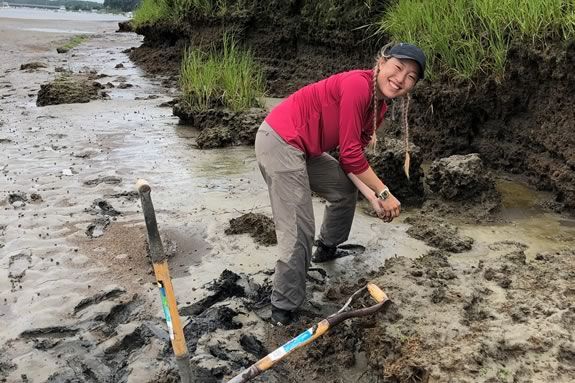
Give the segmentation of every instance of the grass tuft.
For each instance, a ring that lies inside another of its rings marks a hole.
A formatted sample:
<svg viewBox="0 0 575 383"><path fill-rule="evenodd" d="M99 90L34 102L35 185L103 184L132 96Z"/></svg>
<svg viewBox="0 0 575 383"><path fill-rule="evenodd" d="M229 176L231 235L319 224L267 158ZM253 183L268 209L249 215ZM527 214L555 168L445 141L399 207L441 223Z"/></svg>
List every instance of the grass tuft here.
<svg viewBox="0 0 575 383"><path fill-rule="evenodd" d="M531 44L538 44L553 39L571 39L575 37L575 2L570 0L396 0L380 21L380 31L389 35L392 40L417 43L428 55L429 63L427 76L433 78L440 74L447 74L458 78L469 79L481 73L489 74L493 73L499 78L503 77L509 45L514 42L525 42Z"/></svg>
<svg viewBox="0 0 575 383"><path fill-rule="evenodd" d="M182 99L186 107L196 111L200 111L219 106L227 107L235 111L242 111L252 107L262 107L261 100L265 92L263 72L254 59L250 51L240 49L232 37L224 36L223 48L220 52L213 49L207 53L197 49L187 49L182 60L180 76L180 83L183 95Z"/></svg>
<svg viewBox="0 0 575 383"><path fill-rule="evenodd" d="M59 47L57 47L57 52L60 53L66 53L70 50L79 45L88 39L88 37L84 35L76 35L68 40L65 44Z"/></svg>

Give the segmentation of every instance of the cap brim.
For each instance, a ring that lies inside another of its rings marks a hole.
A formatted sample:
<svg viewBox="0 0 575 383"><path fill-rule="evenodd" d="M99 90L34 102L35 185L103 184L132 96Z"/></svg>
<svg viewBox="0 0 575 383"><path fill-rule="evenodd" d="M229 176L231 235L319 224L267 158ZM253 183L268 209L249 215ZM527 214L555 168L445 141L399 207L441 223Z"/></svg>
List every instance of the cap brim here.
<svg viewBox="0 0 575 383"><path fill-rule="evenodd" d="M400 59L407 59L412 60L416 62L419 68L420 74L420 79L423 79L424 77L424 72L422 67L417 59L413 57L405 55L397 54L393 54L390 56Z"/></svg>

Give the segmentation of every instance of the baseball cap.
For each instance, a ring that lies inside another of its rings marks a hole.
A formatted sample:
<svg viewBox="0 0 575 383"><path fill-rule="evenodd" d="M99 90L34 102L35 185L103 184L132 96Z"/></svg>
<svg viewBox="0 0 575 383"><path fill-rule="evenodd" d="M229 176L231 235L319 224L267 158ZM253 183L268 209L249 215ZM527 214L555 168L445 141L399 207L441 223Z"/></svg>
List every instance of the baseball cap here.
<svg viewBox="0 0 575 383"><path fill-rule="evenodd" d="M416 61L419 66L420 72L420 79L423 79L424 77L426 65L426 57L423 51L418 47L412 44L404 43L398 43L389 50L387 54L393 57L400 59L410 59Z"/></svg>

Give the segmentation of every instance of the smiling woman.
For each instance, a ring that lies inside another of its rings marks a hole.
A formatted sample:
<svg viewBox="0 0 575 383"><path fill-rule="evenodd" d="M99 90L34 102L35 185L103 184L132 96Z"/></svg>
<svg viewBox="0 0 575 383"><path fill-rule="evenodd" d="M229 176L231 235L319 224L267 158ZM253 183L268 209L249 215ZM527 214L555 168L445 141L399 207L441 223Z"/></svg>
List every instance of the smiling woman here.
<svg viewBox="0 0 575 383"><path fill-rule="evenodd" d="M369 145L375 147L377 127L382 123L389 100L408 95L425 72L426 59L424 53L414 45L401 43L391 47L387 46L380 51L373 69L343 72L300 89L271 111L256 134L255 148L258 164L268 187L277 234L279 255L272 294L272 319L274 323L287 324L293 320L293 312L302 304L305 297L305 280L310 261L323 262L338 258L337 246L347 240L353 220L358 189L362 192L380 218L388 223L400 214L400 203L370 167L363 150ZM311 191L321 194L328 202L315 253L311 254L315 231ZM407 102L403 103L406 146L406 177L409 173L409 157L407 153ZM326 153L339 147L339 161Z"/></svg>

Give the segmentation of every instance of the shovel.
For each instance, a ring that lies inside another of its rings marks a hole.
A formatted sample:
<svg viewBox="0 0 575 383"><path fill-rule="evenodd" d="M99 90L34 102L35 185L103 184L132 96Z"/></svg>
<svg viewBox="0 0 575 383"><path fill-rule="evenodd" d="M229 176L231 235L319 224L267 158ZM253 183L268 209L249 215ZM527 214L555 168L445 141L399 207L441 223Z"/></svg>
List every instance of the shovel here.
<svg viewBox="0 0 575 383"><path fill-rule="evenodd" d="M146 224L150 254L158 287L160 291L163 310L169 332L171 342L182 383L192 383L192 374L187 346L185 340L182 326L178 311L167 262L157 225L155 213L150 194L151 188L147 181L141 179L136 182L136 187L140 197Z"/></svg>
<svg viewBox="0 0 575 383"><path fill-rule="evenodd" d="M227 383L242 383L247 382L272 367L292 352L310 343L325 333L330 329L349 318L366 316L371 315L387 307L391 302L385 293L379 287L369 282L367 285L354 293L337 313L333 314L286 343L243 371L232 379ZM371 296L379 303L369 307L350 311L345 311L348 307L353 299L367 288Z"/></svg>

